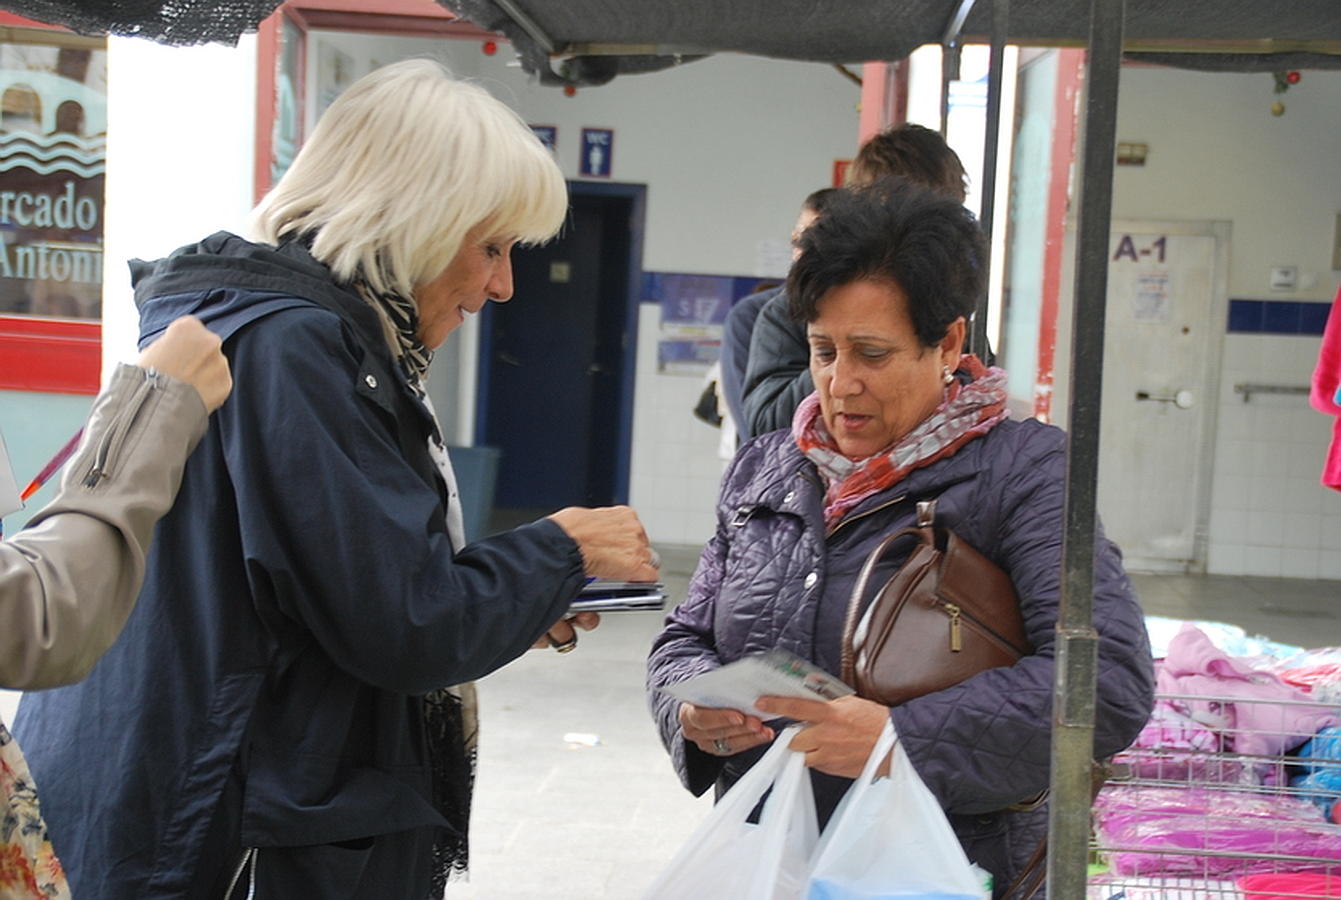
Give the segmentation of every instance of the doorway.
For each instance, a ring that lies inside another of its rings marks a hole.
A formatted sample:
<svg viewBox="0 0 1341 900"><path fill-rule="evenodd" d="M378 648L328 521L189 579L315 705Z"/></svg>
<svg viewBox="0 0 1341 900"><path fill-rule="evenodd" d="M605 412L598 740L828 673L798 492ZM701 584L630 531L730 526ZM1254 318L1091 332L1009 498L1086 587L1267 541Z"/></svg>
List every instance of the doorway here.
<svg viewBox="0 0 1341 900"><path fill-rule="evenodd" d="M1162 222L1114 220L1111 230L1105 327L1104 370L1097 504L1108 536L1122 548L1128 568L1136 571L1205 573L1215 417L1221 340L1227 313L1228 222Z"/></svg>
<svg viewBox="0 0 1341 900"><path fill-rule="evenodd" d="M642 235L646 186L570 181L570 215L560 236L545 246L513 250L514 301L488 305L480 320L479 397L475 430L481 443L499 450L495 527L504 527L569 505L600 506L627 502Z"/></svg>

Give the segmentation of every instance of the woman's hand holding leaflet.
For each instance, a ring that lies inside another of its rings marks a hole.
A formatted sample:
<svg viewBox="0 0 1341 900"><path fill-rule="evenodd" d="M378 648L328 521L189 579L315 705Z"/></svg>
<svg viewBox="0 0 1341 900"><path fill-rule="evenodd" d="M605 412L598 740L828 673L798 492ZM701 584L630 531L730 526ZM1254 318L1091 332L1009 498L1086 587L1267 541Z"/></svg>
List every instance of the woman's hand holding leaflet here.
<svg viewBox="0 0 1341 900"><path fill-rule="evenodd" d="M791 749L806 753L806 766L833 775L855 779L860 775L889 718L889 708L853 695L830 701L816 701L797 698L772 697L759 699L755 706L766 712L809 724L791 742ZM877 775L888 775L888 760L877 770Z"/></svg>
<svg viewBox="0 0 1341 900"><path fill-rule="evenodd" d="M775 733L758 718L738 710L702 707L685 702L679 709L678 716L682 732L685 738L706 753L717 756L727 756L771 742Z"/></svg>

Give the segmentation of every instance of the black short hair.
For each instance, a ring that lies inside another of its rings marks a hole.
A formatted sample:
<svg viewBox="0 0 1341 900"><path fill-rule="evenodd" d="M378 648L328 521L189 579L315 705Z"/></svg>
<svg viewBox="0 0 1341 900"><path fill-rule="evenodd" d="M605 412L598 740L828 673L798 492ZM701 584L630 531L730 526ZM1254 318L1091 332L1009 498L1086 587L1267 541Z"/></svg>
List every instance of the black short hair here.
<svg viewBox="0 0 1341 900"><path fill-rule="evenodd" d="M944 194L901 179L884 179L861 189L839 191L827 204L825 213L797 241L802 253L791 268L787 284L791 315L799 322L812 322L819 316L819 304L830 290L862 279L895 283L905 292L915 331L923 346L934 346L944 337L950 324L958 317L970 319L985 288L984 271L987 244L974 215Z"/></svg>
<svg viewBox="0 0 1341 900"><path fill-rule="evenodd" d="M834 187L826 187L814 191L807 196L802 204L802 208L813 212L817 215L822 215L825 211L830 200L841 189Z"/></svg>
<svg viewBox="0 0 1341 900"><path fill-rule="evenodd" d="M962 203L967 194L967 177L962 162L940 133L916 124L906 123L878 133L861 146L856 157L845 174L848 186L872 183L885 177L898 176L942 191Z"/></svg>

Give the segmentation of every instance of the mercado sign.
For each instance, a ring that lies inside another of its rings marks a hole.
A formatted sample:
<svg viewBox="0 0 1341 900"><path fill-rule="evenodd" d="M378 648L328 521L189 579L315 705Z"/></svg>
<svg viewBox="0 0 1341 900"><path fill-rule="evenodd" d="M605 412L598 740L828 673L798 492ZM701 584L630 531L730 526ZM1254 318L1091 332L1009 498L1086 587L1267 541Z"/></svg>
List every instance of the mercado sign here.
<svg viewBox="0 0 1341 900"><path fill-rule="evenodd" d="M0 68L0 314L85 319L100 319L103 264L103 219L106 101L100 85L105 71L104 52L26 47L24 55L31 68ZM69 53L84 53L82 64L70 65ZM44 49L51 58L45 65L33 56ZM70 73L85 75L95 86L70 77ZM93 55L101 71L91 71Z"/></svg>

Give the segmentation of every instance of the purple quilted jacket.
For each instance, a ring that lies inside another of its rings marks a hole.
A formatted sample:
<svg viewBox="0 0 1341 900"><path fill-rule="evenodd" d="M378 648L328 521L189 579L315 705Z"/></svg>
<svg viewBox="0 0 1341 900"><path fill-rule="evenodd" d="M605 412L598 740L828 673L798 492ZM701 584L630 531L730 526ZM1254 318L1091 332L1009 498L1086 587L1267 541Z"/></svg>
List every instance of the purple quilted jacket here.
<svg viewBox="0 0 1341 900"><path fill-rule="evenodd" d="M1011 575L1034 652L1011 667L985 671L956 686L891 707L892 721L919 775L942 804L970 859L992 872L999 893L1046 834L1046 809L1006 811L1048 787L1056 625L1059 609L1066 437L1061 430L1031 420L1004 422L951 457L912 472L891 489L861 502L828 535L823 523L821 478L785 430L766 434L742 446L724 478L718 503L716 533L703 552L685 600L671 613L653 645L648 665L649 702L663 741L685 786L697 795L715 785L719 795L762 755L763 747L724 759L705 754L681 736L677 719L678 701L656 690L750 654L781 646L838 674L841 631L850 592L865 557L882 535L914 524L916 500L938 498L937 519ZM1095 753L1100 758L1124 749L1138 735L1153 705L1153 666L1142 612L1113 543L1100 537L1095 550L1094 625L1099 634ZM850 781L813 772L820 817L825 821Z"/></svg>

